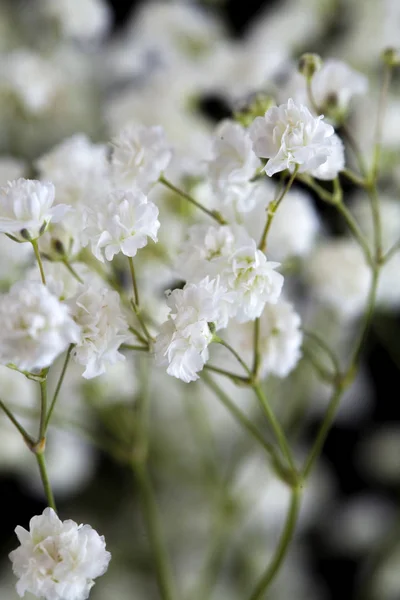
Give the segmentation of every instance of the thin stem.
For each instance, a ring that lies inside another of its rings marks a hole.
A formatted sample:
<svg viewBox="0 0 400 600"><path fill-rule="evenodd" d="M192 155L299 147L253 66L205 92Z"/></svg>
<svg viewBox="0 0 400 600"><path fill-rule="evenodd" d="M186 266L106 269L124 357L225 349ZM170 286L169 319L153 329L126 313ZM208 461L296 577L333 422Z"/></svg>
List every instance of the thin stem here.
<svg viewBox="0 0 400 600"><path fill-rule="evenodd" d="M133 261L133 257L128 257L128 259L130 271L132 283L134 295L134 300L136 307L139 307L139 294L138 289L135 272Z"/></svg>
<svg viewBox="0 0 400 600"><path fill-rule="evenodd" d="M214 337L214 341L225 347L236 359L248 375L251 379L252 377L252 372L240 356L235 350L235 349L222 339L218 337Z"/></svg>
<svg viewBox="0 0 400 600"><path fill-rule="evenodd" d="M35 442L34 440L23 427L15 417L12 413L0 399L0 407L4 412L9 419L17 429L21 435L30 449L34 446Z"/></svg>
<svg viewBox="0 0 400 600"><path fill-rule="evenodd" d="M258 248L264 252L265 252L266 248L267 237L274 217L277 210L280 204L291 187L296 177L298 171L298 167L296 167L287 184L281 192L277 199L270 203L267 209L267 218L266 222L260 241Z"/></svg>
<svg viewBox="0 0 400 600"><path fill-rule="evenodd" d="M41 478L43 486L47 500L48 506L57 512L56 506L53 494L48 476L45 459L44 452L42 451L35 454L36 458L39 468Z"/></svg>
<svg viewBox="0 0 400 600"><path fill-rule="evenodd" d="M292 490L291 500L284 528L277 548L274 556L260 580L255 589L250 596L248 600L260 600L264 595L271 583L278 573L282 565L287 553L294 534L300 507L301 491L296 485Z"/></svg>
<svg viewBox="0 0 400 600"><path fill-rule="evenodd" d="M333 384L336 374L331 372L322 365L307 348L303 347L303 355L311 364L321 379L321 380Z"/></svg>
<svg viewBox="0 0 400 600"><path fill-rule="evenodd" d="M161 524L153 489L146 466L140 463L136 463L134 469L140 493L141 503L143 513L148 533L156 568L156 573L160 595L163 600L174 600L175 596L174 589L173 580L169 564L168 556L164 544L161 528Z"/></svg>
<svg viewBox="0 0 400 600"><path fill-rule="evenodd" d="M62 262L74 278L81 284L85 283L84 282L68 260L69 259L65 258L62 261Z"/></svg>
<svg viewBox="0 0 400 600"><path fill-rule="evenodd" d="M400 249L400 240L399 240L389 249L383 257L382 260L383 263L387 263Z"/></svg>
<svg viewBox="0 0 400 600"><path fill-rule="evenodd" d="M229 378L234 382L239 382L245 384L250 384L250 381L248 377L245 377L215 366L209 364L205 364L204 369L211 371Z"/></svg>
<svg viewBox="0 0 400 600"><path fill-rule="evenodd" d="M334 353L325 341L317 334L315 332L303 329L303 333L304 335L317 343L330 359L336 373L340 373L340 365L338 359Z"/></svg>
<svg viewBox="0 0 400 600"><path fill-rule="evenodd" d="M140 340L143 344L147 345L148 343L147 339L135 328L133 326L129 326L129 330L138 338L139 342Z"/></svg>
<svg viewBox="0 0 400 600"><path fill-rule="evenodd" d="M368 188L368 192L370 200L371 206L372 215L373 223L374 245L375 251L375 260L378 265L381 263L383 253L382 234L382 230L380 208L378 195L377 190L375 184L371 184Z"/></svg>
<svg viewBox="0 0 400 600"><path fill-rule="evenodd" d="M38 442L44 439L46 431L46 424L47 402L47 372L46 375L40 383L41 400L40 419L39 431L38 438Z"/></svg>
<svg viewBox="0 0 400 600"><path fill-rule="evenodd" d="M304 183L318 195L320 199L330 204L334 204L333 194L325 189L320 185L310 176L306 174L298 174L298 180Z"/></svg>
<svg viewBox="0 0 400 600"><path fill-rule="evenodd" d="M261 358L259 344L260 346L260 318L257 318L254 323L253 342L253 365L252 372L254 378L257 378L260 366Z"/></svg>
<svg viewBox="0 0 400 600"><path fill-rule="evenodd" d="M352 360L349 369L355 369L359 362L364 344L368 335L373 316L376 300L377 291L379 276L379 267L375 267L372 272L372 279L367 302L366 313L365 311L358 342L354 351Z"/></svg>
<svg viewBox="0 0 400 600"><path fill-rule="evenodd" d="M141 339L147 343L153 342L155 340L154 339L151 335L141 314L140 308L136 305L134 301L132 299L131 304L133 309L138 320L147 339L145 340Z"/></svg>
<svg viewBox="0 0 400 600"><path fill-rule="evenodd" d="M42 262L39 249L38 246L37 240L31 240L31 242L38 265L41 277L42 282L45 286L46 284L46 280Z"/></svg>
<svg viewBox="0 0 400 600"><path fill-rule="evenodd" d="M347 178L350 181L356 185L363 188L365 187L366 183L365 179L361 177L360 176L349 169L342 169L341 174Z"/></svg>
<svg viewBox="0 0 400 600"><path fill-rule="evenodd" d="M334 392L329 403L328 407L314 443L305 463L302 474L303 478L307 479L316 461L320 455L329 431L336 415L344 390L342 387L337 387Z"/></svg>
<svg viewBox="0 0 400 600"><path fill-rule="evenodd" d="M71 344L68 349L63 366L54 394L47 416L45 420L44 432L44 436L49 425L51 417L53 413L58 397L59 393L61 389L68 366L72 351L74 347L74 344Z"/></svg>
<svg viewBox="0 0 400 600"><path fill-rule="evenodd" d="M307 93L308 99L312 108L316 114L317 116L321 114L321 110L317 104L315 100L314 95L312 89L312 77L306 77L306 83Z"/></svg>
<svg viewBox="0 0 400 600"><path fill-rule="evenodd" d="M296 471L295 464L285 435L280 425L270 407L266 397L259 383L255 383L253 387L255 393L262 407L277 440L281 451L287 460L290 467L295 474Z"/></svg>
<svg viewBox="0 0 400 600"><path fill-rule="evenodd" d="M143 351L146 352L150 349L149 348L148 345L144 346L133 345L129 344L122 344L120 348L123 350Z"/></svg>
<svg viewBox="0 0 400 600"><path fill-rule="evenodd" d="M182 190L178 188L163 176L159 177L159 182L168 188L175 193L179 195L215 220L222 225L226 224L226 221L218 211L212 211L208 209L196 200L189 194Z"/></svg>
<svg viewBox="0 0 400 600"><path fill-rule="evenodd" d="M206 385L210 388L236 421L263 447L265 451L277 461L278 459L273 445L266 441L258 429L253 423L236 405L211 377L204 373L203 372L202 379Z"/></svg>
<svg viewBox="0 0 400 600"><path fill-rule="evenodd" d="M385 64L383 76L383 80L378 104L378 108L375 132L375 143L373 160L371 169L370 182L376 182L378 174L382 145L382 140L383 126L386 109L387 99L392 76L392 66Z"/></svg>

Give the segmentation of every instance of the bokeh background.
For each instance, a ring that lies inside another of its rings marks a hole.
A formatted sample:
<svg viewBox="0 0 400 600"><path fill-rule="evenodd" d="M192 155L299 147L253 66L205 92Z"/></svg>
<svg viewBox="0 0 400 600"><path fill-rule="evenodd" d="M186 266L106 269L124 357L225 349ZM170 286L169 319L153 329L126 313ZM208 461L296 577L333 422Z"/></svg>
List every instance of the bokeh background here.
<svg viewBox="0 0 400 600"><path fill-rule="evenodd" d="M392 600L400 599L400 322L398 308L376 314L365 348L360 377L345 398L337 420L330 432L299 529L299 535L280 583L270 595L275 600L307 599ZM258 573L276 542L287 496L277 485L270 485L257 452L209 395L205 410L212 434L195 425L204 417L198 389L174 384L164 389L160 382L155 386L151 430L151 467L176 571L188 591L201 573L205 542L216 530L232 551L211 558L211 580L214 567L221 566L222 577L216 578L215 599L243 599L247 573ZM152 562L140 513L134 475L120 460L125 445L114 444L111 458L99 440L115 443L115 430L125 439L135 434L128 428L132 411L127 373L116 374L84 392L86 406L72 409L72 421L90 422L90 435L77 427L57 429L52 469L61 516L90 523L105 536L114 561L108 573L92 590L93 599L157 599ZM305 51L319 52L323 57L339 55L372 78L374 94L378 86L378 51L387 44L376 23L381 10L379 0L294 0L267 2L218 0L201 3L217 18L216 36L223 30L243 64L226 84L220 86L210 71L211 86L201 85L193 110L211 129L218 120L232 114L232 95L242 97L247 87L240 83L258 56L272 72L280 53L295 61ZM14 128L5 125L11 116L0 105L0 152L28 162L68 135L83 130L97 140L106 141L110 136L102 110L114 114L119 100L129 105L128 93L144 75L134 36L149 36L141 41L148 60L168 63L170 56L157 55L157 38L164 25L158 21L152 35L151 15L146 21L144 8L149 2L110 1L112 28L100 44L76 46L86 63L95 65L93 81L87 81L87 64L80 75L73 60L58 66L75 87L65 101L68 107L43 118L16 119ZM45 505L35 474L35 464L26 449L26 461L8 437L0 431L0 499L3 517L0 521L0 600L16 600L7 554L17 545L13 530L18 523L26 527L32 515L40 513ZM23 2L0 0L0 50L5 58L8 49L24 45L43 50L33 0ZM220 512L214 511L211 528L208 518L214 492L208 490L216 460L208 457L206 436L210 434L217 449L217 479L231 478L235 492ZM326 405L325 391L313 396L314 409L307 409L302 427L294 418L292 427L303 453L313 440ZM333 213L313 200L326 227L334 234L342 232ZM186 24L184 10L175 24L165 21L165 28L196 31L195 18ZM140 375L147 369L146 359L136 364L131 384L138 394ZM257 33L259 46L246 64L242 50ZM197 77L189 62L176 60L175 68L188 69L187 77ZM400 119L393 133L395 151L400 152ZM71 386L60 400L74 406L74 390ZM1 397L7 392L7 375L1 376ZM33 394L19 381L18 394ZM392 26L400 40L400 19ZM347 184L345 191L349 199L355 190ZM254 408L252 418L261 424L261 417ZM184 43L199 43L190 33ZM64 119L59 129L53 125ZM142 26L134 26L143 17Z"/></svg>

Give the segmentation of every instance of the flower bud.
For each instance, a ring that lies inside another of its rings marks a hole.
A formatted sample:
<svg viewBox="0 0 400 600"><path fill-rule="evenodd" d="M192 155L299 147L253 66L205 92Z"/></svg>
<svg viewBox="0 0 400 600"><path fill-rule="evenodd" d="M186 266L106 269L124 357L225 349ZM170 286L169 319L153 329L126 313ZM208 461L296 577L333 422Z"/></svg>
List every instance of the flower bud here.
<svg viewBox="0 0 400 600"><path fill-rule="evenodd" d="M382 54L382 58L385 64L389 66L390 67L395 67L400 66L400 51L392 47L389 47L384 50Z"/></svg>
<svg viewBox="0 0 400 600"><path fill-rule="evenodd" d="M264 116L268 109L275 105L275 101L271 96L264 93L257 93L252 96L244 103L239 107L235 111L233 116L236 121L245 127L248 127L253 122L256 117Z"/></svg>
<svg viewBox="0 0 400 600"><path fill-rule="evenodd" d="M315 73L321 69L322 65L322 60L320 56L316 54L308 53L304 53L300 58L298 64L298 70L307 80L311 80Z"/></svg>

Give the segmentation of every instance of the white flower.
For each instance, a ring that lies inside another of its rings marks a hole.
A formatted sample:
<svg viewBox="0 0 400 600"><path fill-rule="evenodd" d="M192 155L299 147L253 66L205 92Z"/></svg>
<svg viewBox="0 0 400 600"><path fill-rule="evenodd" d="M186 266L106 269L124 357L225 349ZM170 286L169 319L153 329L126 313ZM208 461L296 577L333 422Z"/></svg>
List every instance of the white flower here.
<svg viewBox="0 0 400 600"><path fill-rule="evenodd" d="M121 131L119 135L113 139L112 167L116 183L122 187L131 186L137 186L146 193L157 180L169 164L172 157L172 152L167 142L163 128L159 126L146 127L141 125L130 125Z"/></svg>
<svg viewBox="0 0 400 600"><path fill-rule="evenodd" d="M46 277L46 286L49 291L61 301L71 298L76 294L79 288L80 284L76 278L64 265L59 262L55 262L44 260L43 266ZM89 277L92 281L95 276L89 269L85 263L74 263L73 268L80 278L87 281ZM25 274L25 279L30 281L41 282L41 274L36 264Z"/></svg>
<svg viewBox="0 0 400 600"><path fill-rule="evenodd" d="M326 106L342 112L347 112L352 96L366 94L368 87L368 81L365 76L349 67L346 63L335 59L328 59L323 64L321 69L312 77L312 93L317 106L322 108Z"/></svg>
<svg viewBox="0 0 400 600"><path fill-rule="evenodd" d="M7 56L3 56L0 73L1 85L4 86L14 94L27 112L35 116L40 115L51 107L54 102L63 82L63 76L59 69L49 60L46 60L39 55L27 49L20 49L12 52Z"/></svg>
<svg viewBox="0 0 400 600"><path fill-rule="evenodd" d="M247 244L239 248L233 255L230 269L224 273L223 282L227 281L229 285L227 289L235 291L235 317L240 322L244 322L258 318L261 314L266 303L276 303L281 293L284 279L282 275L275 271L279 263L268 261L264 253L258 249L254 240L250 240Z"/></svg>
<svg viewBox="0 0 400 600"><path fill-rule="evenodd" d="M240 125L227 120L219 127L212 147L213 159L207 164L213 189L217 196L223 199L224 204L231 203L235 204L240 212L246 212L252 209L254 205L253 195L254 187L249 181L254 175L261 163L253 151L251 139L245 129Z"/></svg>
<svg viewBox="0 0 400 600"><path fill-rule="evenodd" d="M82 377L90 379L104 373L108 364L112 365L126 358L118 350L122 343L128 339L128 325L121 311L119 296L117 292L89 284L89 285L80 289L75 297L68 301L72 315L81 330L81 336L73 351L73 356L76 362L86 367Z"/></svg>
<svg viewBox="0 0 400 600"><path fill-rule="evenodd" d="M264 376L271 374L281 377L286 377L294 368L297 364L301 356L301 348L303 336L301 330L301 320L299 315L295 311L293 307L289 302L281 301L273 305L267 304L261 317L261 329L260 342L261 365L260 374Z"/></svg>
<svg viewBox="0 0 400 600"><path fill-rule="evenodd" d="M71 253L76 254L87 241L85 234L85 230L88 225L88 214L91 210L95 210L109 192L111 185L106 145L100 144L93 144L84 134L77 134L65 140L39 159L36 164L41 179L53 181L57 191L56 204L64 203L74 207L63 220L59 233L63 241L67 241L66 250L71 246Z"/></svg>
<svg viewBox="0 0 400 600"><path fill-rule="evenodd" d="M0 232L14 235L23 241L29 239L37 239L46 229L50 221L56 222L61 220L71 207L64 205L53 206L55 191L53 183L20 178L15 181L8 182L7 186L0 187ZM20 232L24 230L24 236Z"/></svg>
<svg viewBox="0 0 400 600"><path fill-rule="evenodd" d="M33 517L30 522L29 532L19 525L15 531L21 545L9 555L13 565L13 571L19 579L16 585L17 592L22 598L26 591L46 600L86 600L94 584L93 580L106 572L111 557L110 553L106 551L104 537L99 535L90 525L79 525L71 520L61 521L53 509L47 507L41 515Z"/></svg>
<svg viewBox="0 0 400 600"><path fill-rule="evenodd" d="M326 180L332 180L336 178L339 172L344 169L345 165L344 145L338 135L335 134L330 138L331 142L331 153L323 164L316 168L310 170L310 174L317 179Z"/></svg>
<svg viewBox="0 0 400 600"><path fill-rule="evenodd" d="M290 98L287 104L283 104L278 107L272 107L266 112L264 117L257 117L248 130L253 143L254 150L257 156L270 159L265 167L265 172L270 176L277 172L287 169L292 173L297 166L300 172L310 172L326 162L332 151L334 128L323 121L323 116L313 117L308 108L302 105L298 106Z"/></svg>
<svg viewBox="0 0 400 600"><path fill-rule="evenodd" d="M316 248L314 253L309 258L306 265L307 270L306 275L316 298L326 305L332 308L337 314L343 318L351 319L360 316L365 309L371 277L370 271L360 247L350 239L336 239L327 241Z"/></svg>
<svg viewBox="0 0 400 600"><path fill-rule="evenodd" d="M161 331L156 340L154 348L157 365L168 365L167 373L186 382L198 380L197 374L203 367L208 358L208 345L212 342L213 336L208 323L214 323L216 329L226 326L228 319L228 314L230 298L226 289L220 283L219 279L211 280L207 277L197 284L188 284L182 289L177 289L169 293L167 302L171 309L168 320L161 326Z"/></svg>
<svg viewBox="0 0 400 600"><path fill-rule="evenodd" d="M88 235L95 233L91 238L93 254L100 260L104 262L104 256L109 262L120 252L129 257L134 257L139 249L147 245L148 237L157 242L157 233L160 226L158 219L158 209L154 203L148 201L147 197L139 189L128 191L115 191L109 195L104 211L97 213L96 226L88 230Z"/></svg>
<svg viewBox="0 0 400 600"><path fill-rule="evenodd" d="M9 292L0 297L0 328L1 332L0 351L0 360L2 364L12 363L22 370L32 371L50 366L56 357L64 351L72 343L78 342L80 335L80 327L75 324L70 315L67 306L63 304L41 283L21 281L14 285Z"/></svg>
<svg viewBox="0 0 400 600"><path fill-rule="evenodd" d="M111 23L111 12L109 7L104 0L56 0L41 0L44 15L57 21L63 34L67 37L84 40L89 40L101 37L106 33Z"/></svg>
<svg viewBox="0 0 400 600"><path fill-rule="evenodd" d="M21 274L32 260L33 256L33 250L31 244L17 244L5 235L0 234L0 282L13 282L20 278Z"/></svg>
<svg viewBox="0 0 400 600"><path fill-rule="evenodd" d="M243 227L215 226L195 226L189 229L188 239L183 246L183 251L179 258L180 273L189 281L198 281L208 275L212 277L220 277L222 283L231 295L232 303L229 316L234 317L240 322L257 318L261 313L266 302L276 303L283 285L283 276L275 270L280 264L268 261L262 250L257 249L256 243L247 233Z"/></svg>

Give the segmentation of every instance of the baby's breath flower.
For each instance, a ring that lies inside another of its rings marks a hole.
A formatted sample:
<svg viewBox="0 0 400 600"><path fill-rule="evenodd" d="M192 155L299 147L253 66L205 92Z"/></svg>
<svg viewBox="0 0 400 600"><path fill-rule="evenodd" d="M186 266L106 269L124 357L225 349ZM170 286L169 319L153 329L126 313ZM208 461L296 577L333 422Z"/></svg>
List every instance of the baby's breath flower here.
<svg viewBox="0 0 400 600"><path fill-rule="evenodd" d="M67 306L59 301L43 284L30 281L22 281L15 284L8 293L0 296L0 329L1 333L0 350L0 364L12 363L22 370L32 371L50 366L58 355L62 353L70 344L78 342L80 335L80 327L72 320Z"/></svg>
<svg viewBox="0 0 400 600"><path fill-rule="evenodd" d="M71 520L61 521L53 509L47 507L41 515L33 517L30 522L29 532L19 525L15 531L21 545L8 556L12 562L14 572L18 579L16 586L17 592L22 598L27 591L44 600L86 600L94 583L94 579L104 574L111 558L110 552L106 551L104 537L99 535L90 525L79 525Z"/></svg>
<svg viewBox="0 0 400 600"><path fill-rule="evenodd" d="M54 206L55 190L53 183L20 178L10 182L0 189L0 232L12 235L21 241L34 240L42 235L51 221L56 222L60 221L69 210L69 206L61 204Z"/></svg>
<svg viewBox="0 0 400 600"><path fill-rule="evenodd" d="M324 122L322 116L314 117L306 106L301 105L297 106L291 98L287 104L283 104L278 107L272 107L266 112L264 117L257 117L254 121L249 130L256 156L269 159L265 167L265 172L269 176L286 169L293 173L296 168L302 173L313 171L325 163L333 152L333 146L338 144L334 137L334 130L332 126ZM336 175L342 166L342 161L338 161L337 165L331 165L331 170L337 167Z"/></svg>
<svg viewBox="0 0 400 600"><path fill-rule="evenodd" d="M117 185L124 187L135 186L146 193L157 180L170 163L172 156L172 151L167 142L163 128L159 126L146 127L141 125L129 125L112 141L113 148L112 161L113 174Z"/></svg>

